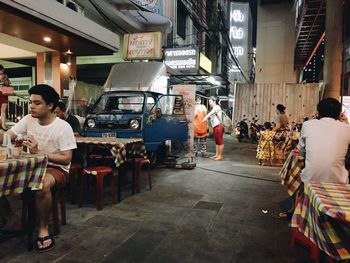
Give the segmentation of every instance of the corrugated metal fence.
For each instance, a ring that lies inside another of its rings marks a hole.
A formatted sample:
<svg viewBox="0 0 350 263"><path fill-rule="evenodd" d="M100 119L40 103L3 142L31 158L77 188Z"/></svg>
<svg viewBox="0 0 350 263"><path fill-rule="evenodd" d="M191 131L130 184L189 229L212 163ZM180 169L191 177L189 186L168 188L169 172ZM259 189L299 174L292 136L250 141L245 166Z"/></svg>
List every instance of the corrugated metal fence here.
<svg viewBox="0 0 350 263"><path fill-rule="evenodd" d="M259 119L258 123L262 124L266 121L274 121L276 116L276 108L277 104L282 104L286 106L286 113L289 118L289 122L302 122L303 118L307 116L310 117L316 110L316 106L319 100L319 96L320 84L238 84L236 87L233 120L234 124L244 118L248 118L248 122L255 118Z"/></svg>

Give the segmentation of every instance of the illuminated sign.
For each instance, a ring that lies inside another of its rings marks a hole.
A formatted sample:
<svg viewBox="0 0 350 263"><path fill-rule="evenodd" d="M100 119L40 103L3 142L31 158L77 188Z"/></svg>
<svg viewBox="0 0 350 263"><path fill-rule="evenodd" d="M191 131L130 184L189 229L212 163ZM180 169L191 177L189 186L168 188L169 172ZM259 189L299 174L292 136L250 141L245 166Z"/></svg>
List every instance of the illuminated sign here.
<svg viewBox="0 0 350 263"><path fill-rule="evenodd" d="M231 14L230 15L230 19L233 19L234 22L243 22L244 18L244 17L243 13L239 10L232 10Z"/></svg>
<svg viewBox="0 0 350 263"><path fill-rule="evenodd" d="M239 47L235 47L234 45L233 49L236 56L241 56L244 54L244 50L243 47L237 46Z"/></svg>
<svg viewBox="0 0 350 263"><path fill-rule="evenodd" d="M171 68L178 70L183 73L195 73L198 71L198 67L199 55L198 49L194 48L173 48L169 49L165 49L164 54L164 59L165 64Z"/></svg>
<svg viewBox="0 0 350 263"><path fill-rule="evenodd" d="M161 32L152 32L148 33L125 34L124 39L123 58L127 60L138 59L158 59L162 58L161 49Z"/></svg>
<svg viewBox="0 0 350 263"><path fill-rule="evenodd" d="M203 53L200 53L200 57L199 62L200 60L200 65L198 66L203 69L209 73L213 72L212 71L212 63L210 59L206 57Z"/></svg>
<svg viewBox="0 0 350 263"><path fill-rule="evenodd" d="M231 26L233 27L230 27L230 38L237 39L242 39L243 37L243 28L236 28L235 26Z"/></svg>
<svg viewBox="0 0 350 263"><path fill-rule="evenodd" d="M232 49L231 49L237 59L239 67L234 63L230 69L231 74L232 72L233 79L238 80L242 80L243 78L241 74L242 70L247 77L250 67L249 53L251 48L251 34L250 36L251 24L249 3L235 2L231 2L230 6L229 17L229 36L231 44Z"/></svg>

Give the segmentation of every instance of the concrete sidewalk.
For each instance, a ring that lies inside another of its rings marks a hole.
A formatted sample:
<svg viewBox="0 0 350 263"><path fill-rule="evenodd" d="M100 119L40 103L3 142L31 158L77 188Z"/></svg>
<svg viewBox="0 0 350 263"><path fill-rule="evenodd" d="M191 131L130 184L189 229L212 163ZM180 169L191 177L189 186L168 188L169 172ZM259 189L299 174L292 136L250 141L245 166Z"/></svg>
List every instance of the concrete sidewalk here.
<svg viewBox="0 0 350 263"><path fill-rule="evenodd" d="M276 214L279 210L277 203L287 196L285 188L280 185L277 175L278 168L263 167L258 165L255 156L256 144L240 143L228 136L225 140L225 161L214 161L208 158L197 158L197 168L193 170L158 168L153 171L154 190L146 190L146 181L144 181L142 193L127 197L120 203L112 206L107 197L103 211L96 211L94 204L85 204L83 208L68 204L67 209L67 217L68 225L62 227L60 236L55 238L56 244L55 250L41 255L36 252L27 252L25 248L25 238L14 238L9 241L0 243L0 262L168 262L279 262L308 262L308 251L300 247L292 249L290 245L290 230L287 220L275 219ZM210 139L208 145L209 153L213 154L214 144Z"/></svg>

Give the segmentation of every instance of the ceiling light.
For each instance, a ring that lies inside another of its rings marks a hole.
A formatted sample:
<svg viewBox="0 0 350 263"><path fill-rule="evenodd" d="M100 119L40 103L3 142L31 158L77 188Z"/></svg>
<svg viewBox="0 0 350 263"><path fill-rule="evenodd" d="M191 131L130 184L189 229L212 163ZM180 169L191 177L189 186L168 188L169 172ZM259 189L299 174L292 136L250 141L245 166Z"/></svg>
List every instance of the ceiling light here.
<svg viewBox="0 0 350 263"><path fill-rule="evenodd" d="M214 78L215 77L210 76L207 78L205 79L210 83L214 85L220 85L221 83Z"/></svg>
<svg viewBox="0 0 350 263"><path fill-rule="evenodd" d="M51 38L47 36L42 38L44 39L43 40L46 42L51 42Z"/></svg>

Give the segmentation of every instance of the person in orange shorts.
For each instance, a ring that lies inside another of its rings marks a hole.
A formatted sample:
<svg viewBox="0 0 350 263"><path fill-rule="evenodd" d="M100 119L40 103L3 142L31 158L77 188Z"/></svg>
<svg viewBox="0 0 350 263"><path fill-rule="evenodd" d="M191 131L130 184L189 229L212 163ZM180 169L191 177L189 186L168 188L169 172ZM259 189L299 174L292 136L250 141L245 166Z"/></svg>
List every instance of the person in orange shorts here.
<svg viewBox="0 0 350 263"><path fill-rule="evenodd" d="M207 114L207 109L205 105L201 104L201 98L197 96L196 101L195 107L194 128L194 134L195 146L194 144L195 155L201 154L202 157L206 157L206 150L207 126L207 122L202 122L202 121Z"/></svg>

